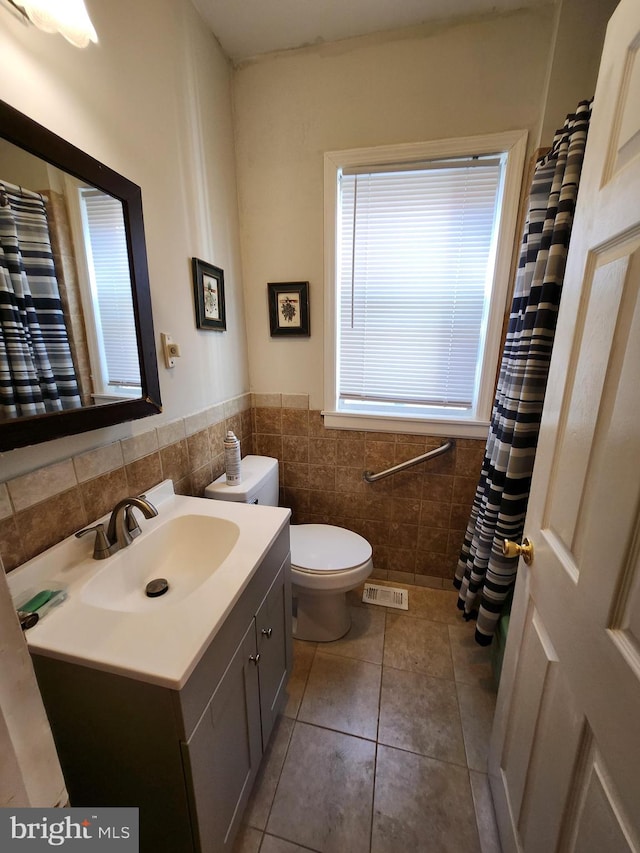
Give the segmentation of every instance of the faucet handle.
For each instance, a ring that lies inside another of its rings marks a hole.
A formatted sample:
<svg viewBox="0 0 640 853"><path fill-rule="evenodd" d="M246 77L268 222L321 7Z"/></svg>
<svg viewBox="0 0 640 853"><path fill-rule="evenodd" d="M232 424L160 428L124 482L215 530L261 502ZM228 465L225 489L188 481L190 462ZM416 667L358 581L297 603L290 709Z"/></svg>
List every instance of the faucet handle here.
<svg viewBox="0 0 640 853"><path fill-rule="evenodd" d="M117 543L110 544L104 528L104 524L100 523L96 525L81 530L75 533L76 538L80 538L89 533L96 532L93 555L93 559L104 559L110 556L118 550Z"/></svg>
<svg viewBox="0 0 640 853"><path fill-rule="evenodd" d="M125 525L131 539L135 538L141 533L141 529L133 511L133 507L129 505L125 509Z"/></svg>

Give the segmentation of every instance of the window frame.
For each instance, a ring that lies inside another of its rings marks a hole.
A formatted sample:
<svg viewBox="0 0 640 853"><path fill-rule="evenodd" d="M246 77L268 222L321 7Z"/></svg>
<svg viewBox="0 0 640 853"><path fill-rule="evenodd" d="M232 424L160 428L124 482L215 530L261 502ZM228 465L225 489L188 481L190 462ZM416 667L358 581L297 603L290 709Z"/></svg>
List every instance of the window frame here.
<svg viewBox="0 0 640 853"><path fill-rule="evenodd" d="M527 143L527 131L520 130L462 138L324 152L324 262L325 268L324 299L324 423L326 427L387 432L396 432L476 438L486 437L493 402L506 299L508 295ZM484 345L478 396L475 407L466 412L447 412L440 415L400 416L396 414L356 414L340 411L338 407L337 344L338 262L340 217L338 207L340 174L343 169L492 154L506 155L503 195L496 249L496 258Z"/></svg>
<svg viewBox="0 0 640 853"><path fill-rule="evenodd" d="M66 201L68 206L73 243L76 248L76 268L78 275L78 285L86 335L86 340L91 372L91 398L94 404L98 404L139 399L142 395L142 384L135 386L109 384L109 368L107 362L100 313L92 268L91 245L82 194L86 190L95 191L97 187L65 174L64 179ZM135 302L132 303L133 310L135 315ZM105 191L98 190L106 195L111 195Z"/></svg>

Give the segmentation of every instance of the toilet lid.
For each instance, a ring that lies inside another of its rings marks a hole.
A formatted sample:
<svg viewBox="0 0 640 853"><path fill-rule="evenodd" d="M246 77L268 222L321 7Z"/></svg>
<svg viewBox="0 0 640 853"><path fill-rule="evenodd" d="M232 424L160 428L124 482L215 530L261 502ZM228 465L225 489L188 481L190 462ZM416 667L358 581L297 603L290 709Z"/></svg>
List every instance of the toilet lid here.
<svg viewBox="0 0 640 853"><path fill-rule="evenodd" d="M307 571L335 572L353 568L365 563L371 558L372 550L366 539L350 530L325 524L304 524L290 526L291 548L291 562L294 567Z"/></svg>

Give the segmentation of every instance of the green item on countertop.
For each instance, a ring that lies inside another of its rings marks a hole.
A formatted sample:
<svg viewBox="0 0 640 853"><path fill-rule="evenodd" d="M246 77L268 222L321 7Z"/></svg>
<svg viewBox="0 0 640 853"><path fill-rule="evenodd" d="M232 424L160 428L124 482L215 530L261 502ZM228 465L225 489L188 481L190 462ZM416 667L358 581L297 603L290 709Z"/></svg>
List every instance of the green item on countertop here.
<svg viewBox="0 0 640 853"><path fill-rule="evenodd" d="M59 594L62 590L42 590L26 602L26 603L19 608L23 612L35 613L36 612L55 596Z"/></svg>

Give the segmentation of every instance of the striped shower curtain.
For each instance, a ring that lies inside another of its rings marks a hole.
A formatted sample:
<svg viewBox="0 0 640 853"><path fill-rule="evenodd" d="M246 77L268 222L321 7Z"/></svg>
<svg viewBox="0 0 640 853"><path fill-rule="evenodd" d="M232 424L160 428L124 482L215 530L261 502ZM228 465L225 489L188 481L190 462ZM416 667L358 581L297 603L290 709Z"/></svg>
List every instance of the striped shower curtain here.
<svg viewBox="0 0 640 853"><path fill-rule="evenodd" d="M45 206L42 196L6 182L0 182L0 420L40 414L78 407L81 403L55 271Z"/></svg>
<svg viewBox="0 0 640 853"><path fill-rule="evenodd" d="M591 102L581 102L575 114L567 116L563 129L557 132L551 150L536 165L530 192L508 329L482 468L453 584L459 589L458 605L466 619L477 617L476 641L484 646L491 643L496 624L515 580L518 559L502 556L502 545L504 538L520 542L522 537L566 260L591 110Z"/></svg>

